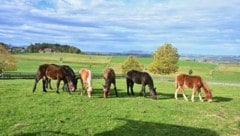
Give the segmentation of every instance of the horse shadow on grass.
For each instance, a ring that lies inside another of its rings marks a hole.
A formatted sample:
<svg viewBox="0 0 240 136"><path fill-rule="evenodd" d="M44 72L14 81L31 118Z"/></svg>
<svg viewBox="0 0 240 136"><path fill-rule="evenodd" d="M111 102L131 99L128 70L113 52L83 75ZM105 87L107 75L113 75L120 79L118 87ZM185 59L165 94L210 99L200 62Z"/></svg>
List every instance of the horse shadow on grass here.
<svg viewBox="0 0 240 136"><path fill-rule="evenodd" d="M209 129L201 128L197 128L185 126L176 125L160 123L148 122L139 121L127 119L118 118L117 121L125 121L126 123L125 125L115 128L111 130L95 134L95 136L101 136L120 135L130 135L128 136L137 135L150 135L155 136L153 135L166 136L173 136L177 135L190 136L194 135L199 136L218 136L219 134L215 131Z"/></svg>
<svg viewBox="0 0 240 136"><path fill-rule="evenodd" d="M174 97L174 93L158 93L158 98L162 100L167 99L176 99ZM223 102L227 102L232 100L232 98L218 96L214 96L216 97L213 97L213 101L211 102L218 102L216 103ZM178 94L178 98L179 98L183 97L182 94ZM204 96L203 99L205 98Z"/></svg>
<svg viewBox="0 0 240 136"><path fill-rule="evenodd" d="M126 90L117 89L118 97L116 97L114 89L110 89L110 93L108 97L109 98L119 98L130 97L126 94L128 93L124 91ZM92 95L94 97L103 98L104 97L103 94L103 89L101 88L97 88L93 90Z"/></svg>
<svg viewBox="0 0 240 136"><path fill-rule="evenodd" d="M174 99L174 93L163 93L159 92L158 94L158 98L161 99Z"/></svg>
<svg viewBox="0 0 240 136"><path fill-rule="evenodd" d="M134 96L130 95L128 95L126 90L122 89L117 89L118 95L118 97L116 97L114 89L110 89L110 96L109 94L108 98L131 98L142 97L144 96L140 95L140 90L139 92L135 92L135 95ZM94 89L92 93L92 96L95 97L99 98L103 98L103 90L101 87L100 89L98 88L96 89ZM149 92L146 92L146 98L151 98L151 97Z"/></svg>
<svg viewBox="0 0 240 136"><path fill-rule="evenodd" d="M232 100L232 98L222 97L216 96L218 97L213 97L213 102L219 102L217 103L222 102L227 102Z"/></svg>
<svg viewBox="0 0 240 136"><path fill-rule="evenodd" d="M43 135L56 136L60 135L63 136L78 136L80 135L76 135L72 133L68 133L57 131L43 131L39 132L36 132L22 133L15 134L14 136L34 136Z"/></svg>

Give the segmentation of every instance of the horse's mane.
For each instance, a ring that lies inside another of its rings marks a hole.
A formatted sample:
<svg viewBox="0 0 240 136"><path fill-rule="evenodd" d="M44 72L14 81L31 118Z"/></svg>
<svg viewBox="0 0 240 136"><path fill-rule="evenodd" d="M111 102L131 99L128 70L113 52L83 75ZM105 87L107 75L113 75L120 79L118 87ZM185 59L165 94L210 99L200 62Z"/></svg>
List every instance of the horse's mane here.
<svg viewBox="0 0 240 136"><path fill-rule="evenodd" d="M211 90L207 84L205 80L203 80L200 76L202 86L205 92L207 91L211 91Z"/></svg>

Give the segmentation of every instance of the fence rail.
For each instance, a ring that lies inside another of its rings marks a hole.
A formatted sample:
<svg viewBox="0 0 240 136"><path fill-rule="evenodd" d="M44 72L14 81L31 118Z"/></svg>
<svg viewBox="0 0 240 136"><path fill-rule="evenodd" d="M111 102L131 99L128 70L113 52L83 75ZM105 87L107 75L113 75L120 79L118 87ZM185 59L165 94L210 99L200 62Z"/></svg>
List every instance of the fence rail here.
<svg viewBox="0 0 240 136"><path fill-rule="evenodd" d="M8 72L0 74L0 80L9 79L34 79L36 77L36 73L32 73L16 72ZM100 74L94 74L93 73L92 78L97 79L103 78L103 75L99 73ZM126 76L122 74L118 74L117 73L116 78L123 78ZM75 73L76 76L79 77L78 73Z"/></svg>

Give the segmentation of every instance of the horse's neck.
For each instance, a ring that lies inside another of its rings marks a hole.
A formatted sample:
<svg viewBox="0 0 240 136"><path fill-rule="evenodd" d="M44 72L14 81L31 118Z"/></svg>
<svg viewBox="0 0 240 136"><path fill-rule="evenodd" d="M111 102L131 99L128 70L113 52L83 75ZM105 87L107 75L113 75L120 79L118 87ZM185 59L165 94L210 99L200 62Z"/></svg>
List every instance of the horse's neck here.
<svg viewBox="0 0 240 136"><path fill-rule="evenodd" d="M202 86L203 89L205 94L207 94L210 90L210 89L204 80L201 78Z"/></svg>
<svg viewBox="0 0 240 136"><path fill-rule="evenodd" d="M152 90L154 87L153 81L151 79L150 82L148 84L149 90Z"/></svg>

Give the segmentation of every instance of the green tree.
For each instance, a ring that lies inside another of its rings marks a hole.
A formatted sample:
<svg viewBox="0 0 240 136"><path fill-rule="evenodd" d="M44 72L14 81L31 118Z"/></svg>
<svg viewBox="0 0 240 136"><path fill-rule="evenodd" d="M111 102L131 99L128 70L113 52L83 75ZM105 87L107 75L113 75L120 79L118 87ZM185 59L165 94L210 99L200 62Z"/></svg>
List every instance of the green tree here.
<svg viewBox="0 0 240 136"><path fill-rule="evenodd" d="M166 43L165 44L161 46L157 49L153 55L153 61L150 65L149 67L149 71L156 74L168 74L177 72L178 68L177 61L178 63L179 57L178 53L176 48L171 45L172 44Z"/></svg>
<svg viewBox="0 0 240 136"><path fill-rule="evenodd" d="M0 44L0 74L7 70L8 71L12 71L16 70L16 62L12 55L9 53L7 49L4 45Z"/></svg>
<svg viewBox="0 0 240 136"><path fill-rule="evenodd" d="M142 69L140 64L137 60L136 57L132 56L128 56L128 57L123 63L121 67L122 69L122 73L125 74L129 71L132 70L137 70L141 71Z"/></svg>

